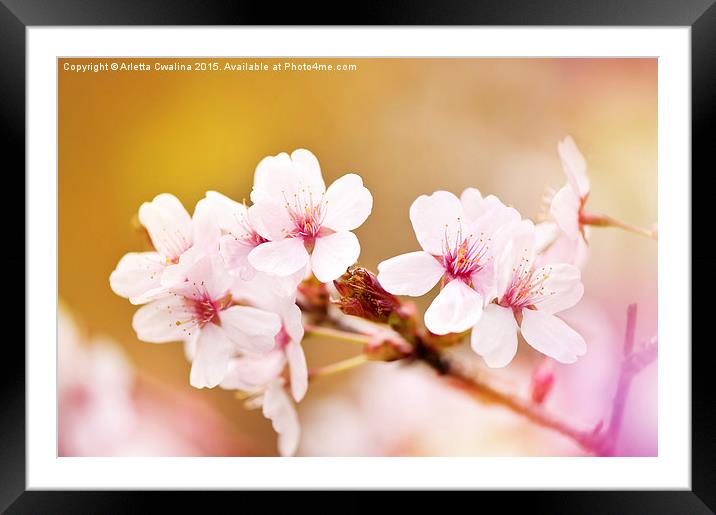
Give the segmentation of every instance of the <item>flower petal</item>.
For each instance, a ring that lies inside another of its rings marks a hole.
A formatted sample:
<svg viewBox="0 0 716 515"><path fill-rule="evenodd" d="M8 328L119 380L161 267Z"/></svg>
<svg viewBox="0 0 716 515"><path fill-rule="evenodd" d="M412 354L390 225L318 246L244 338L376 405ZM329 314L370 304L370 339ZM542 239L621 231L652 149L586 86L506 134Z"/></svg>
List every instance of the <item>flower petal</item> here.
<svg viewBox="0 0 716 515"><path fill-rule="evenodd" d="M214 191L207 191L206 198L214 212L218 223L221 229L237 236L244 232L244 228L243 224L248 220L247 208L244 204L237 202L222 194Z"/></svg>
<svg viewBox="0 0 716 515"><path fill-rule="evenodd" d="M348 174L339 178L329 186L325 194L325 204L326 214L322 225L336 231L350 231L363 224L371 212L373 203L373 198L369 190L363 186L363 182L360 176L356 174Z"/></svg>
<svg viewBox="0 0 716 515"><path fill-rule="evenodd" d="M526 342L540 352L562 363L573 363L586 352L586 344L583 338L563 321L555 316L539 310L522 309L523 319L521 325L521 332Z"/></svg>
<svg viewBox="0 0 716 515"><path fill-rule="evenodd" d="M116 268L111 274L109 280L112 290L118 295L129 299L133 304L140 295L160 286L161 275L166 265L166 260L156 252L126 253L120 260Z"/></svg>
<svg viewBox="0 0 716 515"><path fill-rule="evenodd" d="M444 287L425 313L425 324L428 329L435 334L442 335L452 332L463 332L475 325L481 316L483 309L483 300L481 295L460 280L452 280Z"/></svg>
<svg viewBox="0 0 716 515"><path fill-rule="evenodd" d="M590 192L590 182L586 172L587 168L586 161L573 139L569 135L558 143L558 152L568 181L573 191L577 197L584 198Z"/></svg>
<svg viewBox="0 0 716 515"><path fill-rule="evenodd" d="M221 327L225 330L226 334L237 346L243 352L263 353L272 350L275 346L275 337L281 329L281 320L278 314L247 306L232 306L220 312Z"/></svg>
<svg viewBox="0 0 716 515"><path fill-rule="evenodd" d="M545 222L542 222L535 225L535 249L537 253L541 253L547 250L556 241L560 234L560 228L556 223L549 221Z"/></svg>
<svg viewBox="0 0 716 515"><path fill-rule="evenodd" d="M264 199L256 202L250 209L251 215L251 221L257 233L266 239L274 241L285 238L290 232L294 226L285 203L281 203L271 200Z"/></svg>
<svg viewBox="0 0 716 515"><path fill-rule="evenodd" d="M357 237L352 232L345 231L338 232L322 237L316 239L314 249L311 256L311 266L314 274L320 281L325 283L336 279L344 273L348 267L356 262L360 254L360 245Z"/></svg>
<svg viewBox="0 0 716 515"><path fill-rule="evenodd" d="M263 243L252 250L248 256L249 263L256 269L263 272L280 276L288 276L293 274L306 266L309 260L309 256L301 239L287 238L281 240Z"/></svg>
<svg viewBox="0 0 716 515"><path fill-rule="evenodd" d="M132 326L140 340L152 343L162 343L186 339L196 332L196 324L183 298L173 295L168 295L141 306L133 316Z"/></svg>
<svg viewBox="0 0 716 515"><path fill-rule="evenodd" d="M418 251L400 255L381 262L378 266L378 281L388 292L399 295L422 296L431 290L445 273L444 267L436 258L424 251Z"/></svg>
<svg viewBox="0 0 716 515"><path fill-rule="evenodd" d="M209 200L205 198L198 201L192 218L193 234L193 250L204 253L216 252L221 234L218 220Z"/></svg>
<svg viewBox="0 0 716 515"><path fill-rule="evenodd" d="M228 234L220 237L219 248L219 252L225 263L228 271L232 274L238 276L243 280L249 280L253 278L256 273L256 269L251 266L248 260L248 255L255 246L249 245L243 240L238 239L232 235Z"/></svg>
<svg viewBox="0 0 716 515"><path fill-rule="evenodd" d="M265 157L258 165L255 173L253 189L251 193L251 200L255 203L268 199L276 203L283 204L287 199L300 192L314 196L317 200L325 191L325 184L322 178L320 167L316 158L309 150L299 149L292 153L290 157L286 153Z"/></svg>
<svg viewBox="0 0 716 515"><path fill-rule="evenodd" d="M579 223L579 218L580 200L570 187L565 186L556 193L552 200L550 208L550 214L565 234L572 239L580 238Z"/></svg>
<svg viewBox="0 0 716 515"><path fill-rule="evenodd" d="M230 360L225 376L220 385L222 389L233 390L251 391L258 388L262 388L281 375L286 363L286 357L280 349L260 355L246 355L239 358L235 358Z"/></svg>
<svg viewBox="0 0 716 515"><path fill-rule="evenodd" d="M296 402L300 402L305 395L308 387L308 376L307 365L305 355L300 341L291 340L285 348L286 357L288 361L290 378L290 386L293 397Z"/></svg>
<svg viewBox="0 0 716 515"><path fill-rule="evenodd" d="M234 346L221 327L210 323L201 328L197 343L196 353L192 365L190 375L190 385L196 388L212 388L218 385L223 379L230 359L234 351Z"/></svg>
<svg viewBox="0 0 716 515"><path fill-rule="evenodd" d="M278 448L281 456L292 456L296 451L298 447L300 436L300 427L298 417L294 406L286 392L283 386L283 380L277 379L268 386L263 397L263 412L264 416L272 421L273 428L278 434Z"/></svg>
<svg viewBox="0 0 716 515"><path fill-rule="evenodd" d="M189 214L178 199L170 194L160 194L150 202L145 202L139 209L139 221L147 230L155 248L160 254L173 260L178 259L184 251L191 247L193 240L192 222Z"/></svg>
<svg viewBox="0 0 716 515"><path fill-rule="evenodd" d="M517 325L512 310L495 304L489 304L484 310L480 319L472 330L471 341L472 349L478 354L482 356L488 366L492 368L500 368L509 364L516 354L518 342L517 337Z"/></svg>
<svg viewBox="0 0 716 515"><path fill-rule="evenodd" d="M425 251L433 255L443 255L444 249L444 241L446 233L453 235L460 226L460 219L463 215L463 209L459 199L454 194L444 191L436 191L431 196L423 195L419 196L410 207L410 217L417 240Z"/></svg>
<svg viewBox="0 0 716 515"><path fill-rule="evenodd" d="M582 297L584 292L580 271L576 266L562 263L558 263L545 266L536 271L536 276L547 276L543 286L544 293L537 305L538 309L547 313L552 314L568 309L577 304Z"/></svg>

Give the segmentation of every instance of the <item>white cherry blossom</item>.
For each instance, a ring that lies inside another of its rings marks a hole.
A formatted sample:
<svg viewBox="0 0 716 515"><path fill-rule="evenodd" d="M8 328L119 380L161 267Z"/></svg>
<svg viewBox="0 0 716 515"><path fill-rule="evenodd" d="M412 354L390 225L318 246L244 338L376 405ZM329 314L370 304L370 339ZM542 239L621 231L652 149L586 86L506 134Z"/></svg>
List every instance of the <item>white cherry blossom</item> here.
<svg viewBox="0 0 716 515"><path fill-rule="evenodd" d="M262 405L264 415L272 420L274 428L279 435L279 450L282 455L293 455L298 445L300 431L297 416L292 402L284 390L283 374L287 364L291 395L297 403L304 397L308 384L308 374L306 360L301 344L304 332L301 317L301 311L295 303L295 297L280 297L273 293L269 287L271 283L265 276L258 275L251 282L245 283L233 291L233 295L242 302L280 314L281 320L281 329L275 338L275 346L271 351L264 353L256 353L246 352L242 355L231 360L225 377L221 384L221 388L242 391L252 396L249 404L257 407Z"/></svg>
<svg viewBox="0 0 716 515"><path fill-rule="evenodd" d="M248 253L248 261L256 270L280 276L289 276L309 267L321 282L328 282L337 278L352 264L356 261L360 253L360 245L356 236L351 231L362 225L372 210L372 195L363 185L361 177L355 174L347 174L338 179L326 189L318 161L310 151L299 148L290 155L284 153L264 158L257 166L251 198L254 203L251 209L257 233L268 241L259 245Z"/></svg>
<svg viewBox="0 0 716 515"><path fill-rule="evenodd" d="M164 193L157 196L150 202L146 202L139 208L139 221L146 229L155 249L153 252L131 252L122 257L110 277L110 286L115 293L130 300L134 304L144 304L165 293L167 285L171 284L172 273L165 275L166 269L188 266L194 261L212 250L218 243L218 228L205 202L201 201L197 204L192 218L178 199L173 195Z"/></svg>
<svg viewBox="0 0 716 515"><path fill-rule="evenodd" d="M554 314L574 306L582 297L584 290L578 268L570 264L558 263L546 265L539 268L535 266L536 249L535 230L532 221L522 221L517 226L499 261L498 270L497 296L494 302L487 305L472 332L471 343L473 350L483 357L489 367L503 367L511 362L517 351L517 331L521 331L526 342L540 352L562 363L573 363L586 352L585 339Z"/></svg>
<svg viewBox="0 0 716 515"><path fill-rule="evenodd" d="M143 306L135 313L132 324L140 340L152 343L162 343L181 340L187 341L195 350L191 367L190 382L192 386L199 388L216 386L223 380L230 358L240 351L258 353L270 351L275 345L274 339L281 329L281 320L278 314L249 306L237 305L232 298L232 290L235 280L226 271L220 258L214 254L201 258L186 269L184 280L173 285L159 298Z"/></svg>
<svg viewBox="0 0 716 515"><path fill-rule="evenodd" d="M467 330L475 324L480 317L484 304L493 298L495 285L494 258L498 255L509 237L505 229L521 219L517 211L504 205L494 196L483 197L477 189L470 188L464 191L459 200L454 194L444 191L438 191L429 196L423 195L414 201L410 209L410 217L417 239L423 250L400 255L382 262L378 266L378 280L388 292L398 295L423 296L440 281L442 289L425 313L425 324L430 331L439 335Z"/></svg>

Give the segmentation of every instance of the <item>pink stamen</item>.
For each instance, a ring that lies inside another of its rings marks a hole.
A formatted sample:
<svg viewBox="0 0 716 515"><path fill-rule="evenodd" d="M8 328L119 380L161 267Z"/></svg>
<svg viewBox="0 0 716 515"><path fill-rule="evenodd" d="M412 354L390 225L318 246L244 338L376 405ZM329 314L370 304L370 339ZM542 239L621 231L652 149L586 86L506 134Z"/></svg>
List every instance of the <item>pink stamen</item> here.
<svg viewBox="0 0 716 515"><path fill-rule="evenodd" d="M510 307L514 309L520 309L525 308L532 309L536 309L536 305L547 295L552 293L546 291L544 284L549 277L550 267L544 273L536 273L529 259L523 257L517 267L513 269L513 276L509 287L498 304L504 307Z"/></svg>
<svg viewBox="0 0 716 515"><path fill-rule="evenodd" d="M466 237L463 236L461 224L455 236L455 241L451 243L448 231L448 227L445 228L445 234L443 242L443 265L446 270L446 275L449 280L458 279L463 281L468 284L471 284L473 274L484 268L486 262L489 258L486 257L489 250L490 238L486 238L482 232L478 238L471 234Z"/></svg>
<svg viewBox="0 0 716 515"><path fill-rule="evenodd" d="M319 200L315 203L311 190L301 189L299 193L294 194L292 203L287 200L284 194L286 208L293 225L287 235L293 238L300 238L310 242L314 240L320 233L325 219L326 213L327 202L325 202L323 193Z"/></svg>

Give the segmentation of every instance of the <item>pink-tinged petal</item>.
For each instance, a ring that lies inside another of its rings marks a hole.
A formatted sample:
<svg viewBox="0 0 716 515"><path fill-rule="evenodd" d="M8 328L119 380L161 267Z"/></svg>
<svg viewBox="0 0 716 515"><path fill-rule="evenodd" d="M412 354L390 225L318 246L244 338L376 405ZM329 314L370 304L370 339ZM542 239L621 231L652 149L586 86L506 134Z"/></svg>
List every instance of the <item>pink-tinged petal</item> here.
<svg viewBox="0 0 716 515"><path fill-rule="evenodd" d="M221 327L225 330L226 334L237 346L243 352L263 353L272 350L275 346L275 337L281 329L281 320L278 314L247 306L232 306L220 312Z"/></svg>
<svg viewBox="0 0 716 515"><path fill-rule="evenodd" d="M219 247L219 252L224 261L227 269L230 273L239 277L243 280L251 280L256 273L256 269L251 266L248 260L248 255L255 246L246 243L245 241L238 239L232 235L225 235L220 238Z"/></svg>
<svg viewBox="0 0 716 515"><path fill-rule="evenodd" d="M166 260L156 252L126 253L120 260L116 268L111 274L109 280L112 290L118 295L129 299L132 303L144 293L160 286L161 275L166 265Z"/></svg>
<svg viewBox="0 0 716 515"><path fill-rule="evenodd" d="M302 313L300 308L295 304L295 300L291 298L291 303L281 310L282 316L283 327L291 340L299 343L303 340L304 334L304 327L302 321Z"/></svg>
<svg viewBox="0 0 716 515"><path fill-rule="evenodd" d="M272 421L272 425L278 436L278 448L281 456L290 456L294 455L298 447L300 436L300 427L298 417L294 406L285 390L281 379L277 379L268 386L263 397L263 415Z"/></svg>
<svg viewBox="0 0 716 515"><path fill-rule="evenodd" d="M293 398L296 402L300 402L305 395L308 387L308 373L305 355L302 347L299 341L290 341L285 349L286 357L288 361L290 380L290 386Z"/></svg>
<svg viewBox="0 0 716 515"><path fill-rule="evenodd" d="M373 203L373 198L369 190L363 186L362 178L356 174L348 174L341 177L331 184L325 193L325 217L322 226L338 231L350 231L363 224L371 212Z"/></svg>
<svg viewBox="0 0 716 515"><path fill-rule="evenodd" d="M193 263L181 261L178 265L168 268L162 279L163 285L169 288L172 293L196 300L202 300L208 297L216 301L225 296L230 290L234 279L226 270L222 260L218 255L205 255Z"/></svg>
<svg viewBox="0 0 716 515"><path fill-rule="evenodd" d="M163 343L181 340L188 338L196 332L196 324L192 318L192 314L181 297L173 295L169 295L139 307L133 317L132 326L140 340L152 343Z"/></svg>
<svg viewBox="0 0 716 515"><path fill-rule="evenodd" d="M219 240L221 233L217 217L208 199L202 199L196 205L192 219L193 233L193 249L204 253L217 252Z"/></svg>
<svg viewBox="0 0 716 515"><path fill-rule="evenodd" d="M535 225L535 250L538 254L543 252L551 246L556 241L560 234L560 228L555 222L543 222Z"/></svg>
<svg viewBox="0 0 716 515"><path fill-rule="evenodd" d="M582 283L580 270L575 266L569 264L559 263L547 265L537 270L535 274L538 277L548 277L543 284L543 295L537 300L537 308L542 311L552 314L568 309L577 304L582 297L584 292L584 288Z"/></svg>
<svg viewBox="0 0 716 515"><path fill-rule="evenodd" d="M315 155L307 149L297 149L291 153L291 160L298 169L301 177L301 185L308 188L314 194L320 195L326 191L325 184L323 180L319 162Z"/></svg>
<svg viewBox="0 0 716 515"><path fill-rule="evenodd" d="M257 233L267 240L276 241L284 238L290 233L294 226L292 221L285 201L280 202L271 200L260 200L251 207L251 221Z"/></svg>
<svg viewBox="0 0 716 515"><path fill-rule="evenodd" d="M522 309L523 320L521 324L521 332L526 342L540 352L562 363L576 363L577 357L586 353L586 344L583 338L563 321L555 316L538 310Z"/></svg>
<svg viewBox="0 0 716 515"><path fill-rule="evenodd" d="M314 275L322 282L326 283L336 279L344 273L348 267L356 262L360 254L360 245L357 237L351 232L346 231L342 232L338 232L322 237L316 239L314 249L311 256L311 265Z"/></svg>
<svg viewBox="0 0 716 515"><path fill-rule="evenodd" d="M171 259L178 259L193 243L192 221L189 214L176 197L170 194L160 194L150 202L145 202L139 209L139 221L147 230L155 248L160 254Z"/></svg>
<svg viewBox="0 0 716 515"><path fill-rule="evenodd" d="M550 214L565 234L572 239L581 237L579 229L579 218L580 200L569 186L565 186L556 193L552 201L550 208Z"/></svg>
<svg viewBox="0 0 716 515"><path fill-rule="evenodd" d="M510 224L504 230L509 233L510 240L505 246L497 260L496 273L496 297L501 298L511 284L515 272L518 268L533 267L535 262L535 227L532 221L527 220L523 220L517 223Z"/></svg>
<svg viewBox="0 0 716 515"><path fill-rule="evenodd" d="M490 304L484 309L480 319L472 330L471 341L472 349L478 354L482 356L486 364L492 368L502 368L509 364L516 354L518 342L517 337L517 325L512 310L495 304Z"/></svg>
<svg viewBox="0 0 716 515"><path fill-rule="evenodd" d="M244 232L244 225L248 219L248 209L244 204L237 202L222 194L214 191L207 191L206 198L214 212L218 223L221 229L237 236Z"/></svg>
<svg viewBox="0 0 716 515"><path fill-rule="evenodd" d="M573 191L577 197L583 198L590 192L590 182L586 172L587 168L586 161L573 139L569 136L558 143L558 152L568 181Z"/></svg>
<svg viewBox="0 0 716 515"><path fill-rule="evenodd" d="M463 209L459 199L454 194L444 191L436 191L431 196L423 195L419 196L410 207L410 218L417 239L423 249L431 255L443 255L446 234L453 239L460 225L460 220L463 215Z"/></svg>
<svg viewBox="0 0 716 515"><path fill-rule="evenodd" d="M280 349L260 355L248 355L238 358L234 358L230 360L225 376L220 385L222 389L250 391L263 387L281 375L286 363L286 357Z"/></svg>
<svg viewBox="0 0 716 515"><path fill-rule="evenodd" d="M431 290L445 273L444 267L436 258L424 251L418 251L400 255L381 262L378 266L378 281L387 291L396 295L422 296Z"/></svg>
<svg viewBox="0 0 716 515"><path fill-rule="evenodd" d="M473 221L480 217L485 212L486 208L481 192L475 188L466 188L460 196L460 200L462 205L465 218L468 221Z"/></svg>
<svg viewBox="0 0 716 515"><path fill-rule="evenodd" d="M197 342L196 353L192 365L190 375L190 385L196 388L212 388L218 385L223 379L230 359L234 351L234 346L222 328L211 323L202 327Z"/></svg>
<svg viewBox="0 0 716 515"><path fill-rule="evenodd" d="M279 276L287 276L292 275L300 270L305 268L309 260L309 256L301 239L287 238L286 239L264 243L258 246L251 251L248 256L249 263L257 270L263 272Z"/></svg>
<svg viewBox="0 0 716 515"><path fill-rule="evenodd" d="M197 346L198 339L200 331L195 331L192 335L184 340L183 348L185 357L188 362L192 362L196 354Z"/></svg>
<svg viewBox="0 0 716 515"><path fill-rule="evenodd" d="M442 335L453 332L458 333L468 330L478 322L483 310L483 300L480 294L461 281L453 280L444 287L425 313L425 324L428 329L435 334Z"/></svg>
<svg viewBox="0 0 716 515"><path fill-rule="evenodd" d="M314 155L307 150L300 149L293 152L290 157L285 153L266 157L258 165L255 173L253 189L251 193L251 200L256 203L267 199L280 204L291 200L295 194L301 192L319 199L325 191L325 187L318 162Z"/></svg>

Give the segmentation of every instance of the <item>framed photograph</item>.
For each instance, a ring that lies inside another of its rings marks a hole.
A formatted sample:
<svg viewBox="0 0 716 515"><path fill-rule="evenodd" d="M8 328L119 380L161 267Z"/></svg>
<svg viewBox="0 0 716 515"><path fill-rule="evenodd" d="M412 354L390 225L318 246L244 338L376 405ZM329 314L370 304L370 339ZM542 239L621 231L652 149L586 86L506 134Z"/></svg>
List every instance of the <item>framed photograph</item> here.
<svg viewBox="0 0 716 515"><path fill-rule="evenodd" d="M561 513L710 513L716 509L713 426L708 344L691 341L692 299L691 227L710 218L691 215L691 168L705 165L713 106L716 9L709 1L607 4L506 3L417 5L408 13L389 5L339 21L258 8L247 16L238 6L148 3L3 1L1 8L4 150L25 172L25 226L10 222L8 231L25 245L25 347L12 346L6 365L0 508L16 513L66 511L138 510L146 497L128 496L131 490L522 490L547 511ZM13 270L23 261L12 256L5 260Z"/></svg>

